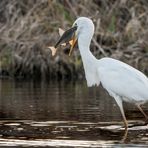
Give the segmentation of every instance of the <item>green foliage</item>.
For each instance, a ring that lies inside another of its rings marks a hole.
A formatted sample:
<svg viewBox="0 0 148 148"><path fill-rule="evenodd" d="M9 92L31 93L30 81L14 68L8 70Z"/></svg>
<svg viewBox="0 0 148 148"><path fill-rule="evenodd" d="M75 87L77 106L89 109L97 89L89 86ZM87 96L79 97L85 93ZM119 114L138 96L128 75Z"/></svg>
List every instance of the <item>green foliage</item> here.
<svg viewBox="0 0 148 148"><path fill-rule="evenodd" d="M115 33L116 29L115 23L116 21L116 19L114 15L111 17L111 21L107 29L109 31L112 33Z"/></svg>
<svg viewBox="0 0 148 148"><path fill-rule="evenodd" d="M0 63L1 69L3 69L8 70L10 65L12 61L12 56L10 47L9 49L8 47L5 51L1 52L0 61L1 65Z"/></svg>
<svg viewBox="0 0 148 148"><path fill-rule="evenodd" d="M56 3L56 8L54 9L57 9L58 13L63 15L64 19L64 21L66 21L70 23L71 25L73 23L73 19L72 19L71 15L64 5L63 5L60 3Z"/></svg>

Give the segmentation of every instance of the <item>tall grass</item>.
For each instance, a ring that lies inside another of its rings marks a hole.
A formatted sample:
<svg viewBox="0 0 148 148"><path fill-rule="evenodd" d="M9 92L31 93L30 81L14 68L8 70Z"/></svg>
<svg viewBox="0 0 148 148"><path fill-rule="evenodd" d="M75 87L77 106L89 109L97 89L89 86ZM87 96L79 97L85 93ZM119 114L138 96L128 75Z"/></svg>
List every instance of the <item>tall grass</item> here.
<svg viewBox="0 0 148 148"><path fill-rule="evenodd" d="M1 0L0 5L0 74L7 74L12 77L35 78L41 78L45 79L50 78L57 78L63 79L67 77L70 78L74 78L83 77L83 70L80 55L78 50L76 50L70 59L67 55L68 47L65 49L60 49L55 57L51 57L51 52L47 47L54 44L59 37L58 32L59 27L66 29L70 27L75 19L80 16L86 16L92 19L96 27L95 34L91 45L91 49L94 55L99 58L106 56L114 57L130 64L148 74L148 16L148 0L136 0L132 1L124 0L83 0L85 1L77 0L33 0L29 1L23 0Z"/></svg>

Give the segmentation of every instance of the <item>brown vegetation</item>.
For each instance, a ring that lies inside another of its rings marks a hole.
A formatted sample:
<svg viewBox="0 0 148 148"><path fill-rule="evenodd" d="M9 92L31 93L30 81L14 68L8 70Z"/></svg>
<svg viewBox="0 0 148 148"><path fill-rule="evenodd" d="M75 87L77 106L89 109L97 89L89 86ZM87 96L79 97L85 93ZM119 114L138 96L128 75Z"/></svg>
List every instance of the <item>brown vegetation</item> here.
<svg viewBox="0 0 148 148"><path fill-rule="evenodd" d="M70 27L75 19L79 16L86 16L91 18L95 24L96 28L95 33L91 47L93 53L97 58L108 56L116 58L126 62L148 74L148 16L148 0L136 0L132 1L126 0L74 0L22 0L1 0L0 4L0 71L1 75L8 75L13 77L34 78L60 78L62 79L66 77L72 78L81 77L83 76L83 70L80 55L78 50L75 50L73 56L69 58L67 54L68 48L59 50L58 54L54 57L51 57L51 52L47 47L54 44L59 37L58 32L59 27L66 29Z"/></svg>

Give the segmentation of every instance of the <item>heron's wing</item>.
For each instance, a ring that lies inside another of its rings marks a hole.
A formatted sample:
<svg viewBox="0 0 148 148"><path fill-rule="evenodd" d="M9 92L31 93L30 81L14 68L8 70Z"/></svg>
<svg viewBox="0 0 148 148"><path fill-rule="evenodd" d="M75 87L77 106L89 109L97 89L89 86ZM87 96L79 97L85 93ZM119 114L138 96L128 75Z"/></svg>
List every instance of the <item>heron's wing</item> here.
<svg viewBox="0 0 148 148"><path fill-rule="evenodd" d="M148 99L148 79L144 74L132 67L122 62L110 58L106 58L102 63L102 65L100 62L102 68L100 70L99 68L100 78L101 82L104 87L109 91L111 91L121 96L135 100L139 101L141 99Z"/></svg>

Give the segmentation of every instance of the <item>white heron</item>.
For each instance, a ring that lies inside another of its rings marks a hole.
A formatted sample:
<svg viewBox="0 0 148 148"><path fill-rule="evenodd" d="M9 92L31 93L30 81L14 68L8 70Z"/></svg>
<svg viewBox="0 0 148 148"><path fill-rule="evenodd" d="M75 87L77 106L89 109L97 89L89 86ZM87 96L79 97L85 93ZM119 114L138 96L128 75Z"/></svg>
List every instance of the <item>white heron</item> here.
<svg viewBox="0 0 148 148"><path fill-rule="evenodd" d="M102 85L115 100L120 109L123 119L125 126L126 131L128 127L128 122L127 122L123 107L123 101L134 103L145 117L148 121L148 117L142 109L140 105L148 101L148 78L141 72L127 64L120 61L112 58L106 57L99 59L99 60L94 57L90 50L90 45L94 32L94 25L91 19L84 17L79 17L74 23L71 29L67 30L62 36L55 46L56 47L61 43L66 41L68 40L72 40L70 54L77 40L78 42L78 48L79 48L82 59L85 72L85 76L87 81L88 88L94 85L98 85L97 86L101 83Z"/></svg>

